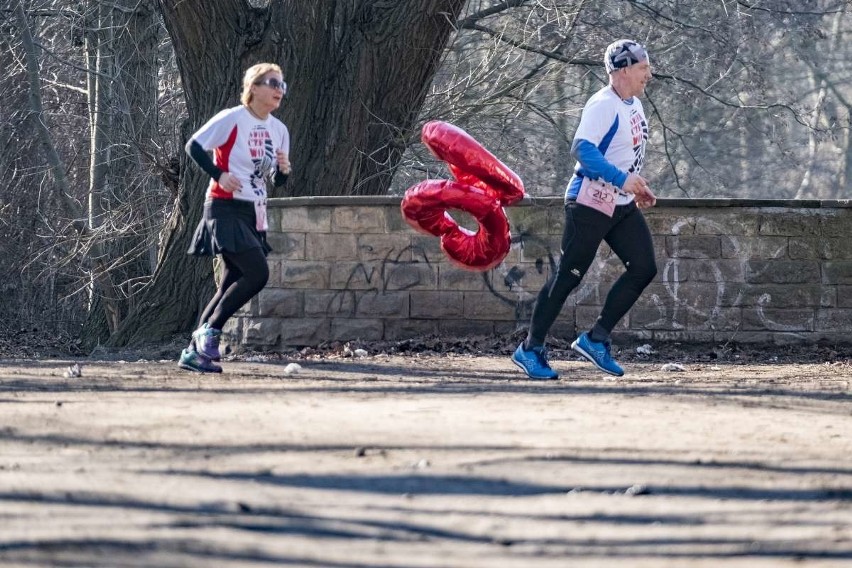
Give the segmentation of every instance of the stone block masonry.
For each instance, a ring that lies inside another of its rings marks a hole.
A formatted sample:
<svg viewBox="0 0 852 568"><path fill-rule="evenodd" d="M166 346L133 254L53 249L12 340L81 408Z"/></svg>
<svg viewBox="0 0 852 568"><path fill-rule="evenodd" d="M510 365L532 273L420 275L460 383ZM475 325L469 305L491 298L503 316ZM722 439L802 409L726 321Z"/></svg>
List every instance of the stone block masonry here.
<svg viewBox="0 0 852 568"><path fill-rule="evenodd" d="M562 199L546 198L505 209L512 227L512 249L502 265L483 273L466 271L450 263L441 250L437 238L414 231L402 220L399 197L321 197L270 199L271 279L266 289L230 321L226 330L233 344L243 348L268 349L319 344L331 340L397 340L430 334L456 336L504 333L527 328L534 298L558 262L563 219ZM852 204L848 201L740 200L660 200L656 208L644 212L654 237L659 274L616 330L618 337L640 341L691 341L785 343L852 342ZM567 301L553 333L571 336L591 325L611 286L624 269L618 259L604 243L586 277ZM467 229L477 228L467 215L451 212Z"/></svg>

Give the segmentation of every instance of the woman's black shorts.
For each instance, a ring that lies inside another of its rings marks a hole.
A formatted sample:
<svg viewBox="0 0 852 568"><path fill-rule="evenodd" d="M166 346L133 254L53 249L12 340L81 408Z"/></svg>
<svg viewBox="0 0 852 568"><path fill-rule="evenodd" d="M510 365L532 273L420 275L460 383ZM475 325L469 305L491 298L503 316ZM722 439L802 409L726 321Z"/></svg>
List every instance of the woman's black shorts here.
<svg viewBox="0 0 852 568"><path fill-rule="evenodd" d="M253 248L261 248L266 255L272 250L266 239L266 232L256 230L256 219L254 203L249 201L214 199L205 202L202 219L197 226L187 253L196 256L214 256L223 252L240 253Z"/></svg>

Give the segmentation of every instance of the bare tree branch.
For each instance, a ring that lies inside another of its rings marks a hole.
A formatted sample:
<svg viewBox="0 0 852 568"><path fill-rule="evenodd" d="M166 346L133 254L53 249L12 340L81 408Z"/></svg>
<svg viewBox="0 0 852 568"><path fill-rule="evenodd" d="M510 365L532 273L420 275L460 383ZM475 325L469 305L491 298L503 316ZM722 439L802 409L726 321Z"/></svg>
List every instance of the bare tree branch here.
<svg viewBox="0 0 852 568"><path fill-rule="evenodd" d="M490 7L461 19L457 23L457 29L468 28L481 20L497 14L499 14L511 8L519 7L525 5L530 0L505 0Z"/></svg>
<svg viewBox="0 0 852 568"><path fill-rule="evenodd" d="M817 15L819 16L841 12L843 11L842 3L838 5L838 8L831 8L824 11L809 11L787 10L783 10L772 8L768 8L760 6L757 6L744 0L737 0L737 3L751 10L772 13L791 15Z"/></svg>
<svg viewBox="0 0 852 568"><path fill-rule="evenodd" d="M40 91L40 80L38 60L35 53L35 43L32 37L23 4L22 0L18 0L17 5L14 12L25 55L28 79L30 110L30 119L35 128L51 169L56 186L50 197L57 199L62 202L64 208L71 213L73 218L82 219L82 212L77 204L70 196L71 192L65 174L65 168L54 145L53 140L47 127L43 120L43 109Z"/></svg>

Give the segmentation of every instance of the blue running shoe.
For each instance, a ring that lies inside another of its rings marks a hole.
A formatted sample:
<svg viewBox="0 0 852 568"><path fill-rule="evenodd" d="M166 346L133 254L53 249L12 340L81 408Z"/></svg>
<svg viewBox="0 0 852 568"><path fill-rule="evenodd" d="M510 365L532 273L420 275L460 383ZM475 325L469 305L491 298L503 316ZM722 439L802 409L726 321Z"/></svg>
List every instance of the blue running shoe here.
<svg viewBox="0 0 852 568"><path fill-rule="evenodd" d="M530 350L525 350L523 341L515 351L512 356L512 362L525 372L529 378L536 380L554 380L558 378L558 373L553 370L548 364L545 346L537 347Z"/></svg>
<svg viewBox="0 0 852 568"><path fill-rule="evenodd" d="M194 350L188 348L183 350L179 359L179 367L187 370L204 373L222 373L222 367L213 363L210 359L206 357Z"/></svg>
<svg viewBox="0 0 852 568"><path fill-rule="evenodd" d="M601 343L592 341L588 336L587 332L583 332L571 345L572 349L594 364L599 369L609 374L617 376L624 376L624 371L612 357L610 351L610 342Z"/></svg>
<svg viewBox="0 0 852 568"><path fill-rule="evenodd" d="M221 358L219 347L220 338L222 333L221 330L209 327L207 322L193 332L192 336L196 349L200 354L213 361L219 361Z"/></svg>

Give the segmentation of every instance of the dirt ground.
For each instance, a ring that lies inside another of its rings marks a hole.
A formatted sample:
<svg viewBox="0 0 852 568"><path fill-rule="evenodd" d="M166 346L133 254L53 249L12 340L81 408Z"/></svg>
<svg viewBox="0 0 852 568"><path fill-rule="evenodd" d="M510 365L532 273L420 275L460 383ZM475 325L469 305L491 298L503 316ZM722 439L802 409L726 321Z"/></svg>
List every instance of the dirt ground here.
<svg viewBox="0 0 852 568"><path fill-rule="evenodd" d="M852 372L849 354L832 348L736 350L722 345L688 350L676 345L642 356L631 346L618 354L628 373L620 379L603 375L562 348L555 351L552 364L563 376L558 382L528 382L509 361L510 346L478 343L433 345L401 342L393 346L364 346L366 355L340 345L282 355L243 355L226 362L223 376L197 375L181 371L171 359L11 358L0 360L0 567L214 567L261 566L355 567L728 567L840 566L852 564ZM684 370L662 371L666 363L679 363ZM80 364L80 377L69 376L72 363Z"/></svg>

